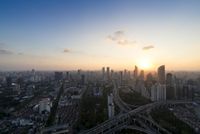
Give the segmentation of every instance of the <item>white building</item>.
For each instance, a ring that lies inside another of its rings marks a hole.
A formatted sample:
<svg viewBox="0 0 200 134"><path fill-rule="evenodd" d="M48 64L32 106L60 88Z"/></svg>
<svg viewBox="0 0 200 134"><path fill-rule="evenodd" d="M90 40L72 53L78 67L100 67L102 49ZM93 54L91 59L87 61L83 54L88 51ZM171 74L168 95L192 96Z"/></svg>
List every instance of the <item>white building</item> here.
<svg viewBox="0 0 200 134"><path fill-rule="evenodd" d="M52 104L49 98L43 98L39 103L39 112L40 114L44 111L50 112L50 110L52 106Z"/></svg>
<svg viewBox="0 0 200 134"><path fill-rule="evenodd" d="M113 100L113 96L112 92L109 96L108 94L108 115L109 119L113 117L114 117L114 105Z"/></svg>
<svg viewBox="0 0 200 134"><path fill-rule="evenodd" d="M158 83L154 84L151 88L151 97L150 97L152 101L161 101L166 100L166 85L165 84L161 84Z"/></svg>

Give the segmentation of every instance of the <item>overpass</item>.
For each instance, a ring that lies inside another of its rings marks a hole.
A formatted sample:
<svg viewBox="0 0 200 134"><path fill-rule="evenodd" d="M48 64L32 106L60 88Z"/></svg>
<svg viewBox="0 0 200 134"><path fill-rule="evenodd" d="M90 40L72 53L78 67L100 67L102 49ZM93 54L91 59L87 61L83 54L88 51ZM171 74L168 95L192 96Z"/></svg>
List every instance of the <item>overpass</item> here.
<svg viewBox="0 0 200 134"><path fill-rule="evenodd" d="M129 128L137 130L145 133L152 134L158 134L163 133L168 134L171 132L169 132L165 129L161 127L156 123L153 120L149 119L144 115L143 114L149 109L154 109L152 108L163 106L163 105L168 106L174 106L182 104L189 104L193 102L179 101L164 101L162 102L157 102L144 105L137 108L126 113L123 113L118 115L113 118L106 121L88 130L81 132L83 134L107 134L115 132L124 128Z"/></svg>

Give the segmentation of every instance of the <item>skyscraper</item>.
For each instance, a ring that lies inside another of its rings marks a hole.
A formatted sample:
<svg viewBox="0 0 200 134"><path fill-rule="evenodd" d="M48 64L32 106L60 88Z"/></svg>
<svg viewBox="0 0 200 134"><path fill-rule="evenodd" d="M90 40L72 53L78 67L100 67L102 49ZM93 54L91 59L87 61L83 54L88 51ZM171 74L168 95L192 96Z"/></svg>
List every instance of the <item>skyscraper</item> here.
<svg viewBox="0 0 200 134"><path fill-rule="evenodd" d="M138 68L139 67L135 66L134 73L134 78L137 79L138 75Z"/></svg>
<svg viewBox="0 0 200 134"><path fill-rule="evenodd" d="M123 81L123 71L121 71L119 72L120 76L120 85L122 85Z"/></svg>
<svg viewBox="0 0 200 134"><path fill-rule="evenodd" d="M105 67L102 67L102 79L105 80Z"/></svg>
<svg viewBox="0 0 200 134"><path fill-rule="evenodd" d="M159 67L158 70L158 82L161 84L165 84L165 65L163 65Z"/></svg>
<svg viewBox="0 0 200 134"><path fill-rule="evenodd" d="M160 66L158 69L158 73L157 71L158 75L158 82L157 89L158 87L157 92L157 100L166 100L166 92L165 77L165 65Z"/></svg>
<svg viewBox="0 0 200 134"><path fill-rule="evenodd" d="M141 70L140 75L140 80L143 80L144 82L144 70Z"/></svg>
<svg viewBox="0 0 200 134"><path fill-rule="evenodd" d="M110 68L108 66L106 70L107 76L107 80L111 79L110 78Z"/></svg>

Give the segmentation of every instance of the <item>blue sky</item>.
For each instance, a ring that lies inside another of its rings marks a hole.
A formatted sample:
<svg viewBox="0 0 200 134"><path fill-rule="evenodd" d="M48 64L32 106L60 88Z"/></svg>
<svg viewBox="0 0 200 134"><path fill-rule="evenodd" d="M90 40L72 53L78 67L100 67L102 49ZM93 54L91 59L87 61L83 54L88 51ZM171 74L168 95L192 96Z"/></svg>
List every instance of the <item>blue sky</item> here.
<svg viewBox="0 0 200 134"><path fill-rule="evenodd" d="M156 0L75 0L0 0L0 70L22 70L34 68L40 70L64 70L81 68L86 69L97 69L103 66L110 66L115 69L133 68L135 64L139 64L144 61L152 64L152 68L156 68L159 64L165 64L171 70L199 70L200 66L200 55L197 50L200 50L199 38L200 32L200 0L165 0L167 1ZM150 48L144 51L144 47Z"/></svg>

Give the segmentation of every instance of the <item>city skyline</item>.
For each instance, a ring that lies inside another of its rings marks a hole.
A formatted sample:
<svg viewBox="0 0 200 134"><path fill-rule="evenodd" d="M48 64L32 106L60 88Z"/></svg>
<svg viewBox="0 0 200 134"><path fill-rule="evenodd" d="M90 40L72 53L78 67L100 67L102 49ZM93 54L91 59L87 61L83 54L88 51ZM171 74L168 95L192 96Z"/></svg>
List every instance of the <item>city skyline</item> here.
<svg viewBox="0 0 200 134"><path fill-rule="evenodd" d="M73 1L36 1L20 1L9 0L7 1L1 0L0 5L0 71L19 70L29 70L33 68L37 70L75 70L79 69L88 70L99 70L104 66L108 66L115 70L120 70L124 69L133 70L136 64L139 69L150 70L155 70L161 65L165 65L167 70L173 70L200 71L200 55L198 52L200 45L199 37L200 33L200 21L199 10L200 1L196 0L190 1L180 1L176 0L162 1L155 0L151 1L144 0L140 1L119 1L94 1L90 0L82 1L77 0Z"/></svg>

